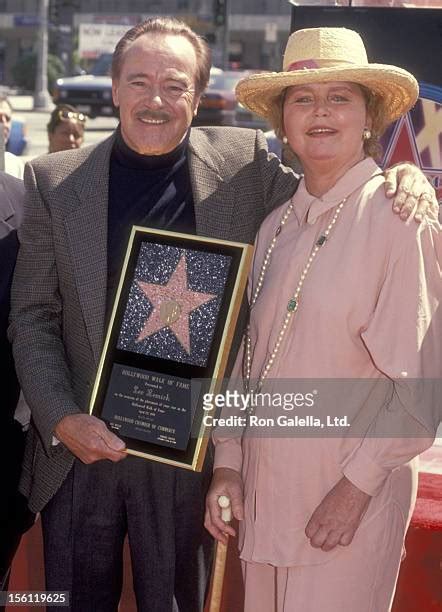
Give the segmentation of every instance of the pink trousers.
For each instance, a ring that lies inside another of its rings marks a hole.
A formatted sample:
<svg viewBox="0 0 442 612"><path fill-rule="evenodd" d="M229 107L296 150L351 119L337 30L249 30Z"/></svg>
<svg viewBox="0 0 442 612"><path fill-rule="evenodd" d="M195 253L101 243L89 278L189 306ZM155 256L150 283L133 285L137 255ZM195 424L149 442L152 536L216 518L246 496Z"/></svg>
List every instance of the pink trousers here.
<svg viewBox="0 0 442 612"><path fill-rule="evenodd" d="M270 564L241 561L245 588L245 603L244 612L388 612L391 608L403 550L404 526L401 513L391 506L387 517L383 516L381 521L373 523L366 533L359 532L349 547L341 547L340 554L325 562L317 565L303 565L288 567L276 567Z"/></svg>

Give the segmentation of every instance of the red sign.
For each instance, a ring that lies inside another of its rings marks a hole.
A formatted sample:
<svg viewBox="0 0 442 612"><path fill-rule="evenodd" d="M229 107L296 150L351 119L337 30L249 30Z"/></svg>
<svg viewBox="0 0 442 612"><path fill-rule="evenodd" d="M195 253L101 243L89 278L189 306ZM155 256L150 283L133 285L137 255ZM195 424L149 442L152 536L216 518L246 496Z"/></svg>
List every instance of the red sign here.
<svg viewBox="0 0 442 612"><path fill-rule="evenodd" d="M442 92L440 88L432 86L426 88L424 84L421 88L421 96L416 105L407 115L396 122L387 132L382 139L385 153L382 163L383 168L402 161L409 161L420 167L435 188L439 202L442 203Z"/></svg>

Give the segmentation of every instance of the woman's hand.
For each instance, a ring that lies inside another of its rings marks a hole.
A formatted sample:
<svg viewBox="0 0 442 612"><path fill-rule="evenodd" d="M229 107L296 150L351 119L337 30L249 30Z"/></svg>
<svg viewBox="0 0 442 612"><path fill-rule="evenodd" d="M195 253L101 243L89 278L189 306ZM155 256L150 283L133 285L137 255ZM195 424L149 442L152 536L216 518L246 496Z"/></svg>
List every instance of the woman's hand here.
<svg viewBox="0 0 442 612"><path fill-rule="evenodd" d="M216 468L214 472L211 485L206 498L206 507L205 520L204 524L206 528L214 538L225 544L228 542L225 533L234 536L237 534L233 528L222 521L221 514L221 509L217 501L221 495L227 496L230 500L233 516L238 520L242 520L244 515L243 496L243 488L241 476L238 471L228 468Z"/></svg>
<svg viewBox="0 0 442 612"><path fill-rule="evenodd" d="M338 545L346 546L350 544L366 510L370 501L371 497L352 484L347 478L343 477L324 498L312 515L306 527L305 532L313 548L320 548L325 552L330 551Z"/></svg>
<svg viewBox="0 0 442 612"><path fill-rule="evenodd" d="M409 163L400 163L384 171L385 179L385 189L387 197L394 197L393 204L393 211L400 215L401 219L407 220L411 214L414 218L418 223L427 215L433 216L437 219L439 208L434 189L420 169Z"/></svg>

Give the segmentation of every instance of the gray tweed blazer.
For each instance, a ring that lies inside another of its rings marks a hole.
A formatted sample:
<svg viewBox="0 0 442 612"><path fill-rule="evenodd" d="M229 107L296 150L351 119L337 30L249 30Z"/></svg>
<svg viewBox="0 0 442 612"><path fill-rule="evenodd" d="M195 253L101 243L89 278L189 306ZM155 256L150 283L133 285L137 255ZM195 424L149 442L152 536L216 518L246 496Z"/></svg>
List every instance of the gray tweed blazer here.
<svg viewBox="0 0 442 612"><path fill-rule="evenodd" d="M7 174L4 172L0 172L0 239L8 235L10 231L17 229L21 222L23 214L24 184L22 180Z"/></svg>
<svg viewBox="0 0 442 612"><path fill-rule="evenodd" d="M40 511L58 490L72 466L75 457L61 444L52 446L52 437L55 426L64 416L86 410L103 342L107 277L107 222L109 163L113 140L112 136L96 146L43 156L28 164L25 173L26 196L24 220L19 231L20 248L12 290L12 312L10 333L20 383L32 412L32 425L28 436L21 487L33 511ZM197 234L244 242L252 242L260 224L268 212L288 199L296 189L297 180L291 170L283 168L275 157L268 158L265 140L261 132L231 128L192 128L189 146L189 165L195 206Z"/></svg>

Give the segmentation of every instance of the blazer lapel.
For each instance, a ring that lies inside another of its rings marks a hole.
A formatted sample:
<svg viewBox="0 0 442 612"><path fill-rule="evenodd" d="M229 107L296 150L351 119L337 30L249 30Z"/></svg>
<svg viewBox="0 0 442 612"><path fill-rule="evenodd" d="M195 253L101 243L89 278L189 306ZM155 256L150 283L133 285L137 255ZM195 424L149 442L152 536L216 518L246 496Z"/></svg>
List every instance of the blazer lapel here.
<svg viewBox="0 0 442 612"><path fill-rule="evenodd" d="M103 343L106 307L107 287L107 232L108 210L109 168L111 150L114 140L113 136L92 150L77 172L75 184L79 205L72 209L65 221L70 250L74 266L77 289L90 342L95 360L98 364Z"/></svg>
<svg viewBox="0 0 442 612"><path fill-rule="evenodd" d="M0 239L8 235L10 231L14 230L19 226L23 213L23 209L24 189L23 182L13 177L8 177L5 175L0 175ZM14 184L7 188L7 180ZM12 188L12 194L10 192Z"/></svg>
<svg viewBox="0 0 442 612"><path fill-rule="evenodd" d="M235 202L235 198L229 187L229 182L223 179L223 165L226 161L208 141L205 132L193 129L191 133L189 145L189 168L195 209L196 225L197 234L222 239L229 239L230 230Z"/></svg>
<svg viewBox="0 0 442 612"><path fill-rule="evenodd" d="M8 235L10 231L14 229L14 220L15 212L11 202L8 197L4 187L2 183L0 183L0 199L1 203L0 214L0 239Z"/></svg>

